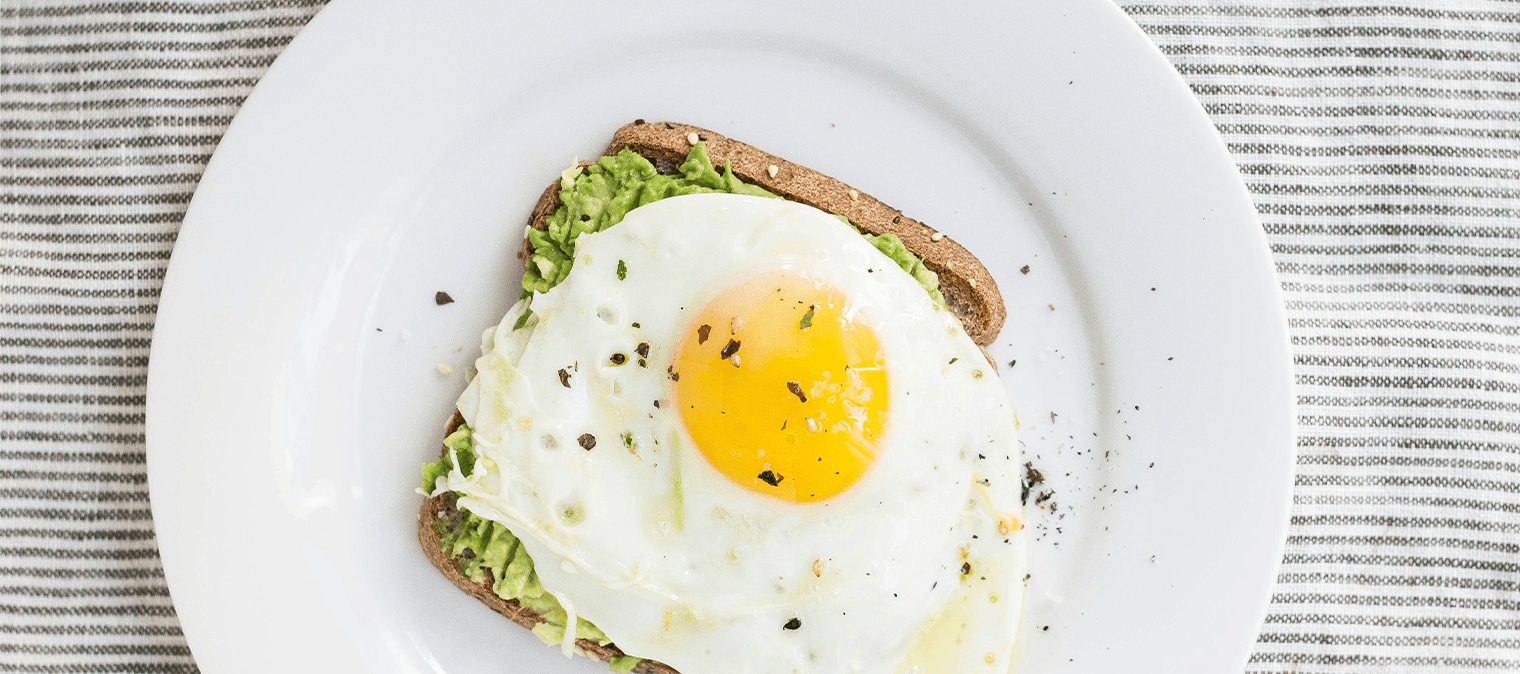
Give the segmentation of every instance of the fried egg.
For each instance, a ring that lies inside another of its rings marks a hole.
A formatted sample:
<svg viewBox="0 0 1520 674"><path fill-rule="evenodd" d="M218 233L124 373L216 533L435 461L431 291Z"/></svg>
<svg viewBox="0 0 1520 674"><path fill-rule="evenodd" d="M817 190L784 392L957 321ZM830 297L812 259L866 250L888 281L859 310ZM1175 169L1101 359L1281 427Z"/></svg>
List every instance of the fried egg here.
<svg viewBox="0 0 1520 674"><path fill-rule="evenodd" d="M1013 412L995 371L950 312L852 227L823 211L784 200L724 194L673 197L634 209L615 227L577 239L573 270L561 284L513 307L484 337L476 376L458 402L481 458L469 478L456 471L446 479L464 509L508 526L532 556L542 583L576 619L591 620L627 653L661 661L685 673L1008 672L1023 594L1026 557Z"/></svg>

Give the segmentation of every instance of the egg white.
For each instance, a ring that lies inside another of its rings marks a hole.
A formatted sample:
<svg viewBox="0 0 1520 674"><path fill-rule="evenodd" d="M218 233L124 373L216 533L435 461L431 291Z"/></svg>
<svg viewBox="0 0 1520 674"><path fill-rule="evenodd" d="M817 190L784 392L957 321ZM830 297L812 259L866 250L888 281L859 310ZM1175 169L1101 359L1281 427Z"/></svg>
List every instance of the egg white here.
<svg viewBox="0 0 1520 674"><path fill-rule="evenodd" d="M561 285L531 299L532 316L522 329L512 329L529 306L522 302L484 335L478 373L458 402L482 456L472 477L451 473L446 487L464 494L459 506L509 526L534 559L542 583L580 617L592 621L626 652L665 662L686 674L768 672L1007 672L1021 602L1026 551L1023 531L1000 535L994 511L1019 511L1019 459L1012 410L995 372L952 314L934 304L918 283L843 222L818 210L783 200L721 194L674 197L635 209L618 226L578 239L573 271ZM890 381L889 416L879 455L861 480L836 498L813 504L789 503L754 493L722 477L697 451L669 403L671 354L693 315L727 286L784 271L829 283L845 292L877 335ZM639 343L651 345L643 367L634 354ZM585 433L597 441L589 452L577 440ZM615 352L629 360L614 366Z"/></svg>

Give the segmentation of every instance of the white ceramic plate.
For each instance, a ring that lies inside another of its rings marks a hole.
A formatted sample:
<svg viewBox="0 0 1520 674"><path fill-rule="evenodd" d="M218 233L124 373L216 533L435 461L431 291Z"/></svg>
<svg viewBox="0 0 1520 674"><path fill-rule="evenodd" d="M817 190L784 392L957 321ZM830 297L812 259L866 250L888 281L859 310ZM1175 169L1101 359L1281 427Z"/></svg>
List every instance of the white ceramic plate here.
<svg viewBox="0 0 1520 674"><path fill-rule="evenodd" d="M461 372L474 357L479 333L508 307L521 269L513 258L532 201L572 156L595 156L616 127L637 117L701 124L842 179L949 233L986 262L1007 296L1010 318L994 350L1022 421L1025 450L1055 496L1031 516L1036 535L1019 663L1022 672L1226 672L1240 669L1255 640L1280 556L1290 496L1293 424L1288 343L1277 283L1260 226L1228 154L1190 92L1144 36L1107 0L984 2L932 9L922 1L839 5L504 3L493 0L337 0L288 48L240 112L209 166L183 227L165 285L149 371L148 468L162 560L185 632L203 672L597 672L600 664L567 660L450 586L424 559L413 536L419 463L434 457L443 422L464 382L434 369L441 361ZM459 301L435 306L440 289Z"/></svg>

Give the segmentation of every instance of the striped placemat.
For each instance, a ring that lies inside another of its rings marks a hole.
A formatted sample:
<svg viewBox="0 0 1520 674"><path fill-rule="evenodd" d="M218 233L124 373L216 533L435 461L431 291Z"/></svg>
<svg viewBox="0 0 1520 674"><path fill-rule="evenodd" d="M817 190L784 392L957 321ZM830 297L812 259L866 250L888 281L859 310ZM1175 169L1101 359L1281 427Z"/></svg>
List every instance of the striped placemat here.
<svg viewBox="0 0 1520 674"><path fill-rule="evenodd" d="M1300 443L1292 523L1277 590L1250 672L1520 671L1520 227L1520 4L1508 2L1341 2L1125 3L1125 7L1185 76L1220 130L1250 188L1273 251L1286 299L1295 360Z"/></svg>
<svg viewBox="0 0 1520 674"><path fill-rule="evenodd" d="M1120 2L1186 77L1224 136L1256 200L1285 289L1294 344L1302 436L1291 534L1275 597L1250 672L1495 672L1520 670L1520 4L1511 2L1228 1ZM182 214L222 131L269 63L321 5L315 0L0 0L0 672L186 672L196 670L177 623L156 555L144 470L143 406L148 348L160 285Z"/></svg>

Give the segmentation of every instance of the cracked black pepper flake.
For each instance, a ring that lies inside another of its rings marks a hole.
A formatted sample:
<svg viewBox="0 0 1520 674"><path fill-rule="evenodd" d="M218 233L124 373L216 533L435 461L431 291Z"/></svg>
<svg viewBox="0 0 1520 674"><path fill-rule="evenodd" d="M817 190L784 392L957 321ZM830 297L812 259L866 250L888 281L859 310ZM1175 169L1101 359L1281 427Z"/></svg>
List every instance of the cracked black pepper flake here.
<svg viewBox="0 0 1520 674"><path fill-rule="evenodd" d="M962 576L970 575L971 571L971 565L967 562L963 562L961 568L961 572Z"/></svg>
<svg viewBox="0 0 1520 674"><path fill-rule="evenodd" d="M624 260L619 260L616 268L616 272L618 280L625 280L627 275L627 268Z"/></svg>
<svg viewBox="0 0 1520 674"><path fill-rule="evenodd" d="M668 366L667 371L669 378L674 382L679 382L679 373L674 371L672 366Z"/></svg>
<svg viewBox="0 0 1520 674"><path fill-rule="evenodd" d="M582 214L579 219L583 222L589 221L592 218L587 214Z"/></svg>
<svg viewBox="0 0 1520 674"><path fill-rule="evenodd" d="M642 358L639 358L637 362L640 367L647 367L647 363L646 359Z"/></svg>
<svg viewBox="0 0 1520 674"><path fill-rule="evenodd" d="M558 376L561 383L565 388L570 388L570 373L564 368L558 370Z"/></svg>
<svg viewBox="0 0 1520 674"><path fill-rule="evenodd" d="M741 344L740 340L730 339L720 352L720 358L725 360L728 359L739 351Z"/></svg>
<svg viewBox="0 0 1520 674"><path fill-rule="evenodd" d="M578 441L579 445L588 451L592 450L596 445L596 439L591 433L586 433L579 436Z"/></svg>
<svg viewBox="0 0 1520 674"><path fill-rule="evenodd" d="M811 327L813 318L815 317L816 305L812 305L800 321L800 329L807 329Z"/></svg>
<svg viewBox="0 0 1520 674"><path fill-rule="evenodd" d="M447 292L440 291L435 294L435 303L440 306L452 303L455 301Z"/></svg>
<svg viewBox="0 0 1520 674"><path fill-rule="evenodd" d="M613 365L622 365L627 362L627 357L621 353L615 353L611 356L610 360Z"/></svg>
<svg viewBox="0 0 1520 674"><path fill-rule="evenodd" d="M644 119L640 118L635 120L634 120L633 124L636 126L644 125L646 123Z"/></svg>
<svg viewBox="0 0 1520 674"><path fill-rule="evenodd" d="M711 330L711 326L706 324L705 324L698 327L697 331L698 337L698 344L700 345L704 343L708 340Z"/></svg>
<svg viewBox="0 0 1520 674"><path fill-rule="evenodd" d="M659 400L655 400L654 402L653 400L653 405L656 409L660 408L660 402Z"/></svg>
<svg viewBox="0 0 1520 674"><path fill-rule="evenodd" d="M784 480L784 476L778 474L770 470L765 470L757 476L760 480L772 486L778 486Z"/></svg>
<svg viewBox="0 0 1520 674"><path fill-rule="evenodd" d="M641 357L648 357L650 350L650 345L646 342L641 342L636 347L635 352Z"/></svg>
<svg viewBox="0 0 1520 674"><path fill-rule="evenodd" d="M783 629L790 631L800 629L801 625L801 622L799 618L794 617L790 619L783 625Z"/></svg>
<svg viewBox="0 0 1520 674"><path fill-rule="evenodd" d="M669 122L665 122L664 125L666 129L671 129L673 130L675 128L673 124Z"/></svg>
<svg viewBox="0 0 1520 674"><path fill-rule="evenodd" d="M793 381L789 381L786 385L788 390L794 395L799 398L800 402L805 403L807 402L807 398L802 390L799 382Z"/></svg>
<svg viewBox="0 0 1520 674"><path fill-rule="evenodd" d="M1020 269L1021 273L1026 275L1030 272L1030 268L1029 265L1025 265Z"/></svg>

